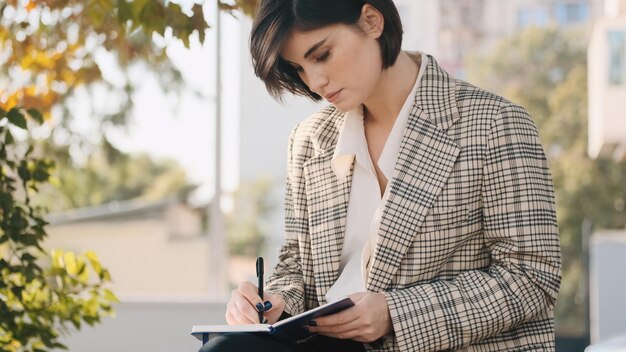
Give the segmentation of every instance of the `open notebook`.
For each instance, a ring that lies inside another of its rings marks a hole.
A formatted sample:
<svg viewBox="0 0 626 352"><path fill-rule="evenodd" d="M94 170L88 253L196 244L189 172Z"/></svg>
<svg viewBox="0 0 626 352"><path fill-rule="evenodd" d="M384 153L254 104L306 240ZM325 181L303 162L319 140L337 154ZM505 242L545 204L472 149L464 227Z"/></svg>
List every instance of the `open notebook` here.
<svg viewBox="0 0 626 352"><path fill-rule="evenodd" d="M318 307L289 318L280 321L274 324L256 324L234 325L199 325L193 326L191 334L202 341L207 341L214 336L222 334L237 332L267 333L279 339L291 341L300 341L308 338L312 335L304 328L312 320L316 318L336 313L355 305L350 298L345 297L338 300Z"/></svg>

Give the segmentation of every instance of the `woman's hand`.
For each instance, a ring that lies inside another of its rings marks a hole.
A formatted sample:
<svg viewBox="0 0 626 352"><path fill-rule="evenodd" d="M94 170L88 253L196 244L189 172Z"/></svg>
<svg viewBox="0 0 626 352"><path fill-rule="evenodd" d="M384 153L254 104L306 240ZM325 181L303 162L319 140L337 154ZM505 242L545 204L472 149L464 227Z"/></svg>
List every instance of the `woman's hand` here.
<svg viewBox="0 0 626 352"><path fill-rule="evenodd" d="M228 324L232 325L245 324L258 324L259 320L257 307L260 307L269 324L273 324L278 320L284 309L285 305L285 301L280 295L268 293L264 293L264 301L258 295L258 287L249 282L243 282L239 287L231 292L231 297L228 303L225 317Z"/></svg>
<svg viewBox="0 0 626 352"><path fill-rule="evenodd" d="M351 339L360 342L372 342L392 331L392 326L391 319L386 298L383 293L363 292L358 292L349 296L355 304L354 306L335 314L315 319L316 326L309 326L309 331L314 332L331 337L341 339Z"/></svg>

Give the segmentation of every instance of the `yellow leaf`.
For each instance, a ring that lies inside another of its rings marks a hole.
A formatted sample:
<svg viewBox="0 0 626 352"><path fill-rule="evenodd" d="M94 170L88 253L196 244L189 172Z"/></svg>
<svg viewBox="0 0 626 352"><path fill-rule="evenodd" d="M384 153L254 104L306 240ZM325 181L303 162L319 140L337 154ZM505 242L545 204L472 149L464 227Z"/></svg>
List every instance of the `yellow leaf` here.
<svg viewBox="0 0 626 352"><path fill-rule="evenodd" d="M78 278L82 283L87 284L89 280L89 271L84 262L83 262L81 266L81 268L80 273Z"/></svg>
<svg viewBox="0 0 626 352"><path fill-rule="evenodd" d="M116 297L114 293L107 289L105 289L103 290L104 294L104 299L111 302L119 303L119 299Z"/></svg>
<svg viewBox="0 0 626 352"><path fill-rule="evenodd" d="M35 1L29 0L25 7L28 12L29 12L36 8L37 5L36 5Z"/></svg>
<svg viewBox="0 0 626 352"><path fill-rule="evenodd" d="M62 262L62 253L60 250L54 249L51 251L52 261L52 266L55 267L62 267L63 263Z"/></svg>
<svg viewBox="0 0 626 352"><path fill-rule="evenodd" d="M29 70L29 69L32 65L34 61L32 57L28 55L25 55L19 63L22 69L25 70Z"/></svg>
<svg viewBox="0 0 626 352"><path fill-rule="evenodd" d="M72 275L77 275L78 271L75 254L71 252L66 252L63 257L65 263L65 267L67 272Z"/></svg>
<svg viewBox="0 0 626 352"><path fill-rule="evenodd" d="M21 92L18 90L9 96L4 103L0 104L2 108L6 111L8 111L19 104L18 103L20 97L19 96Z"/></svg>
<svg viewBox="0 0 626 352"><path fill-rule="evenodd" d="M98 258L95 252L91 251L87 251L86 253L85 251L85 255L91 264L94 270L97 274L100 274L102 270L102 267Z"/></svg>

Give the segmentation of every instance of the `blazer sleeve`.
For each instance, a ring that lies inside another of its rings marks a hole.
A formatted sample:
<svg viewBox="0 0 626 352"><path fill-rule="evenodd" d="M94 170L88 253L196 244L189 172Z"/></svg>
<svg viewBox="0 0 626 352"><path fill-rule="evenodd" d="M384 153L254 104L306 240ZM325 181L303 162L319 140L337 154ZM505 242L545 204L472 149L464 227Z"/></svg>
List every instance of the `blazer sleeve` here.
<svg viewBox="0 0 626 352"><path fill-rule="evenodd" d="M455 350L489 337L495 336L532 320L551 319L560 283L560 251L552 182L545 155L541 146L536 128L527 112L521 107L509 105L502 108L492 121L486 145L482 177L483 237L491 256L491 264L486 269L466 271L450 280L438 280L391 292L385 292L391 316L398 348L402 351L426 351Z"/></svg>
<svg viewBox="0 0 626 352"><path fill-rule="evenodd" d="M285 200L285 241L280 250L277 264L274 269L272 274L266 282L265 291L280 294L284 299L286 304L284 310L287 314L295 315L305 311L304 282L302 273L301 260L299 248L299 233L307 229L306 214L296 214L295 205L302 203L304 194L297 190L301 180L302 168L294 157L294 141L297 125L292 132L289 138L287 168L288 175L286 183Z"/></svg>

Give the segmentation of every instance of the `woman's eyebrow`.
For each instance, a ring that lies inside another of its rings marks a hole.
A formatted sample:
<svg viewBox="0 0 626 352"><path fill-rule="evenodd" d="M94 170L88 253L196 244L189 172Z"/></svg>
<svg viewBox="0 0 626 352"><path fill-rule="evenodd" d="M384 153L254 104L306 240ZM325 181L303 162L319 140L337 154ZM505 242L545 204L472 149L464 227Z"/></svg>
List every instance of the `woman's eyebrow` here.
<svg viewBox="0 0 626 352"><path fill-rule="evenodd" d="M304 55L305 60L309 55L310 55L316 50L324 44L330 35L329 35L323 39L315 44L310 48L307 51Z"/></svg>

